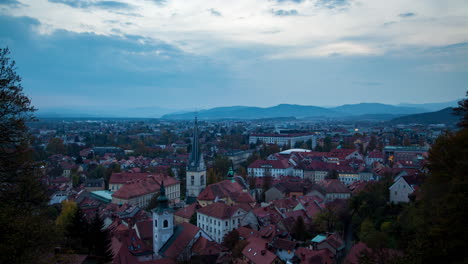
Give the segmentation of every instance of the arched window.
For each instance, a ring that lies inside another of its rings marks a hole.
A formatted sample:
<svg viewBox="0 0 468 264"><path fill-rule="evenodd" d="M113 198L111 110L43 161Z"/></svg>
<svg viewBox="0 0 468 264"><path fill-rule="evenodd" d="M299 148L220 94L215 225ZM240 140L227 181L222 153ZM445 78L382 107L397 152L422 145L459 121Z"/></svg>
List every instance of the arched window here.
<svg viewBox="0 0 468 264"><path fill-rule="evenodd" d="M168 220L164 220L163 225L164 228L167 228L168 226Z"/></svg>
<svg viewBox="0 0 468 264"><path fill-rule="evenodd" d="M157 220L154 221L154 226L157 227Z"/></svg>

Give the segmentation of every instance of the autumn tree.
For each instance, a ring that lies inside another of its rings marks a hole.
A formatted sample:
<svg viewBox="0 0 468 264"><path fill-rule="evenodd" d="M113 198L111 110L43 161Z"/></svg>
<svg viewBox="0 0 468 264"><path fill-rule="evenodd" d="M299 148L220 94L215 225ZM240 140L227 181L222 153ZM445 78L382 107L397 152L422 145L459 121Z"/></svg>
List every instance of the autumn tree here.
<svg viewBox="0 0 468 264"><path fill-rule="evenodd" d="M28 144L30 140L26 123L35 120L33 114L35 110L30 100L23 92L20 76L16 72L15 62L10 58L10 52L8 48L0 48L0 187L0 232L1 236L0 243L0 263L39 263L44 260L43 256L49 254L54 246L57 237L54 224L50 218L47 204L49 199L46 189L40 180L39 165L32 161L32 152Z"/></svg>

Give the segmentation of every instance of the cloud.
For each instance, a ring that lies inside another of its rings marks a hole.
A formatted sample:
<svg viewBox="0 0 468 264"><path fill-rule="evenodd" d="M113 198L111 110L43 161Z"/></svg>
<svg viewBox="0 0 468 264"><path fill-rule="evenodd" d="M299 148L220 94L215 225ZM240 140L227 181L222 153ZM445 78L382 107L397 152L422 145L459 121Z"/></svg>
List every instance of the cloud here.
<svg viewBox="0 0 468 264"><path fill-rule="evenodd" d="M373 0L312 0L308 1L282 0L248 0L207 2L202 0L173 0L169 1L143 0L96 1L86 0L20 0L26 5L16 8L4 6L0 14L16 17L30 17L40 21L36 31L45 35L62 30L77 33L92 33L96 35L125 37L129 35L140 36L148 43L167 43L186 53L219 58L218 54L225 54L233 50L248 49L260 50L258 57L266 58L283 56L287 54L312 54L311 56L338 54L343 56L360 54L364 56L394 52L413 47L432 47L448 45L453 43L468 42L468 6L464 0L453 0L450 5L440 9L440 0L429 0L421 2L397 0L384 3ZM402 19L397 24L388 19L397 14L409 14L408 10L416 10L425 16L413 15L411 19ZM351 39L360 39L352 45L342 45ZM278 16L287 16L287 19L278 19ZM276 34L264 34L272 31Z"/></svg>
<svg viewBox="0 0 468 264"><path fill-rule="evenodd" d="M320 7L324 7L330 9L342 8L347 6L349 5L349 1L347 0L319 0L316 2L316 6Z"/></svg>
<svg viewBox="0 0 468 264"><path fill-rule="evenodd" d="M215 16L221 16L221 13L218 11L212 8L208 10L210 11L210 13Z"/></svg>
<svg viewBox="0 0 468 264"><path fill-rule="evenodd" d="M405 18L412 17L416 16L416 14L412 12L406 12L408 13L403 13L399 14L399 17Z"/></svg>
<svg viewBox="0 0 468 264"><path fill-rule="evenodd" d="M272 10L272 13L277 16L293 16L298 15L298 14L297 10L293 9L289 10L285 10L279 9L281 10Z"/></svg>
<svg viewBox="0 0 468 264"><path fill-rule="evenodd" d="M128 9L131 7L129 4L121 2L113 1L96 1L76 0L47 0L53 3L59 3L67 5L71 7L78 8L85 8L96 7L106 9Z"/></svg>
<svg viewBox="0 0 468 264"><path fill-rule="evenodd" d="M276 2L281 3L293 2L294 3L300 3L304 1L305 0L276 0Z"/></svg>

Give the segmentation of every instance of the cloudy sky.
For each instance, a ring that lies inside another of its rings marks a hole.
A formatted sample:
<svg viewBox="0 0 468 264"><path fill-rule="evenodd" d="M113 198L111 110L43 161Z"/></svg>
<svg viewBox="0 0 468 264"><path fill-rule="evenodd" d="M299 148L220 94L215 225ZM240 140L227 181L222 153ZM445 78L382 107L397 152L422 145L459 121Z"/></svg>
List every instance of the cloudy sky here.
<svg viewBox="0 0 468 264"><path fill-rule="evenodd" d="M120 0L112 1L90 0L0 0L0 47L8 46L18 66L26 92L37 107L160 107L174 109L196 109L233 105L270 106L282 103L326 106L364 102L377 102L393 104L404 102L417 103L450 101L464 97L468 81L468 2L464 0L238 0Z"/></svg>

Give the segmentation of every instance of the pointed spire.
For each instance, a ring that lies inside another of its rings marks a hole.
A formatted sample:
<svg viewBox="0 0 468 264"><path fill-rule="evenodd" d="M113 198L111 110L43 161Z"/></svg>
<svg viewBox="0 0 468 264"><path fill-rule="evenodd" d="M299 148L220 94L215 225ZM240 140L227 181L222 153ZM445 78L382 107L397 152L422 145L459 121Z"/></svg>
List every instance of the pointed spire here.
<svg viewBox="0 0 468 264"><path fill-rule="evenodd" d="M196 115L195 117L194 126L192 143L192 147L189 159L188 169L192 171L196 171L203 170L204 168L204 161L202 155L200 151L199 143L198 126L198 120Z"/></svg>
<svg viewBox="0 0 468 264"><path fill-rule="evenodd" d="M168 197L167 199L164 185L164 182L162 181L160 189L160 193L158 199L157 198L158 204L158 210L163 210L168 208Z"/></svg>

